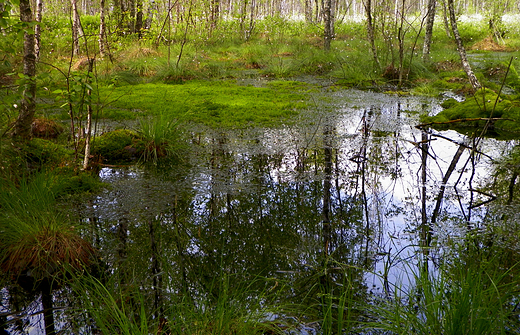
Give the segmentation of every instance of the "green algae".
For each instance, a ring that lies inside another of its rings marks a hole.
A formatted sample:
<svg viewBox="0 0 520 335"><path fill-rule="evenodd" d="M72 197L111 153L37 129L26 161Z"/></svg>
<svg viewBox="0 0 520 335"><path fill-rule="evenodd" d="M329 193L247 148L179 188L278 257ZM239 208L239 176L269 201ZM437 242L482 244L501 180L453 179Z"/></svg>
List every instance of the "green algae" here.
<svg viewBox="0 0 520 335"><path fill-rule="evenodd" d="M501 95L489 89L481 89L472 96L461 102L451 99L445 101L442 105L443 111L434 116L423 116L420 121L437 129L453 129L465 133L473 131L482 131L486 126L487 130L486 136L501 138L520 138L520 97L517 95Z"/></svg>
<svg viewBox="0 0 520 335"><path fill-rule="evenodd" d="M200 123L211 127L242 128L253 126L274 126L284 122L287 122L301 110L307 106L305 92L309 87L294 82L269 84L263 87L247 86L240 86L234 81L190 81L179 85L172 85L160 83L152 83L102 89L101 95L117 97L111 106L124 110L131 111L137 115L149 115L153 116L165 114L171 117L188 122Z"/></svg>

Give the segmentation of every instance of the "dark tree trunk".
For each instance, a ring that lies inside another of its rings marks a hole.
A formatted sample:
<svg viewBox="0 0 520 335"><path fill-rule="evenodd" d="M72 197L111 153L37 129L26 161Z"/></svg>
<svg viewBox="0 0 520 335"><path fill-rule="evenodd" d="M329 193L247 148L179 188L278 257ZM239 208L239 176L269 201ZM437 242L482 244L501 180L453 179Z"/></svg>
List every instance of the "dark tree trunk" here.
<svg viewBox="0 0 520 335"><path fill-rule="evenodd" d="M24 39L23 73L25 77L24 87L21 100L19 114L14 126L13 136L23 139L29 139L31 136L31 126L34 118L35 110L36 83L35 80L36 66L35 45L35 41L34 34L31 34L25 31ZM23 22L31 22L33 18L30 4L30 0L20 0L20 20Z"/></svg>
<svg viewBox="0 0 520 335"><path fill-rule="evenodd" d="M448 0L448 8L450 17L450 21L452 29L453 34L456 42L461 61L463 67L474 90L477 90L481 88L481 85L472 70L466 55L466 51L463 45L463 43L458 30L456 18L455 13L453 0Z"/></svg>
<svg viewBox="0 0 520 335"><path fill-rule="evenodd" d="M333 133L331 125L326 123L323 135L324 137L324 160L325 164L324 171L325 175L323 183L323 194L322 211L323 233L323 251L325 258L329 253L332 234L331 227L331 192L332 182L331 184L332 176L332 144L331 137Z"/></svg>
<svg viewBox="0 0 520 335"><path fill-rule="evenodd" d="M211 8L210 27L212 31L217 27L217 24L220 17L220 0L211 0Z"/></svg>
<svg viewBox="0 0 520 335"><path fill-rule="evenodd" d="M366 19L367 29L367 33L369 41L373 59L374 59L374 64L380 69L380 65L379 60L377 54L377 49L375 43L375 37L374 20L372 14L372 0L366 0L366 3L364 3L367 20Z"/></svg>
<svg viewBox="0 0 520 335"><path fill-rule="evenodd" d="M427 162L429 146L429 141L427 133L424 131L422 131L422 136L420 145L421 153L421 217L421 227L420 231L421 237L420 245L423 249L423 253L427 256L428 252L428 248L430 244L431 235L430 230L430 225L428 221L427 212Z"/></svg>
<svg viewBox="0 0 520 335"><path fill-rule="evenodd" d="M43 310L45 330L45 335L55 335L56 333L55 326L55 322L53 312L53 308L52 293L49 287L45 287L42 291L41 298ZM43 285L46 286L48 285Z"/></svg>
<svg viewBox="0 0 520 335"><path fill-rule="evenodd" d="M428 0L427 13L425 32L425 36L424 40L422 57L425 62L429 60L430 50L432 39L434 20L435 16L436 0Z"/></svg>
<svg viewBox="0 0 520 335"><path fill-rule="evenodd" d="M135 21L134 32L138 34L139 40L142 36L143 20L143 5L142 0L136 0L136 8Z"/></svg>

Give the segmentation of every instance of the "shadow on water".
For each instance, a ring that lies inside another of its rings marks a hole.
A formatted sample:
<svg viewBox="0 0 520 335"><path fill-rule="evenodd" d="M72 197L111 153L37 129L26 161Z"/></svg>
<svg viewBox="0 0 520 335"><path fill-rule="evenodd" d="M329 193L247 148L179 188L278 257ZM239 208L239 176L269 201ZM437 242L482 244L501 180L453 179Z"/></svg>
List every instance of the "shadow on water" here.
<svg viewBox="0 0 520 335"><path fill-rule="evenodd" d="M440 108L437 100L423 97L406 97L351 90L326 93L314 98L316 106L302 115L298 123L274 129L254 129L231 131L200 130L191 132L189 156L184 164L163 169L148 169L136 166L124 168L102 168L100 178L111 186L78 207L81 216L90 228L90 237L122 288L139 287L156 318L160 319L171 293L195 304L201 298L218 300L225 290L247 283L251 292L280 290L277 301L287 305L309 306L294 312L293 317L300 334L337 333L337 329L353 329L348 320L363 318L364 311L350 301L367 301L376 296L384 299L398 296L414 285L415 279L411 272L426 264L432 272L455 240L476 229L488 213L479 203L486 201L488 194L475 191L490 175L492 159L511 151L512 143L485 139L480 144L452 131L432 133L415 128L419 113L436 113ZM283 315L273 314L268 318L285 319Z"/></svg>

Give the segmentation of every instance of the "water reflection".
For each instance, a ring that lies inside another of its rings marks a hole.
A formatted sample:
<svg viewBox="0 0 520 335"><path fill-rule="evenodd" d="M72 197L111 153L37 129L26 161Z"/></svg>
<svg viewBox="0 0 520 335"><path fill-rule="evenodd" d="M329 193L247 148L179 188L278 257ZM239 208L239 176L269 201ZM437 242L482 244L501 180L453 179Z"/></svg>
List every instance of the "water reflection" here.
<svg viewBox="0 0 520 335"><path fill-rule="evenodd" d="M121 286L137 285L148 291L152 308L159 318L166 292L174 292L194 300L200 295L218 297L220 288L218 281L230 275L237 282L248 280L259 285L273 285L253 279L259 276L282 281L292 287L286 301L321 300L348 283L359 300L369 292L393 296L392 284L408 287L410 265L427 250L429 262L441 256L445 240L464 234L468 227L476 225L485 214L483 207L471 207L481 195L471 192L490 172L489 164L492 157L510 150L510 143L485 140L483 144L469 143L456 132L430 133L416 129L417 113L439 111L438 100L427 98L392 96L368 92L340 91L332 93L332 103L322 104L304 114L297 124L276 129L255 129L223 132L206 130L192 133L190 154L184 165L158 171L134 167L124 169L104 168L99 176L112 186L94 197L81 213L92 224L94 244L102 251L109 266L121 277ZM436 210L439 193L442 200Z"/></svg>

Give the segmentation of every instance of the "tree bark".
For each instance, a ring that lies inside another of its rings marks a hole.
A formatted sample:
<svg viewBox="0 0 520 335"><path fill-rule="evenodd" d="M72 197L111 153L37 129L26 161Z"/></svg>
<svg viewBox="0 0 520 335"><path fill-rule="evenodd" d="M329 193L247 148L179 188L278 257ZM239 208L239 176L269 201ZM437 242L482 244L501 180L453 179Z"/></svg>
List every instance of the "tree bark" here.
<svg viewBox="0 0 520 335"><path fill-rule="evenodd" d="M106 53L106 33L105 12L105 0L101 0L100 3L100 25L99 36L98 40L100 57L102 58L105 57Z"/></svg>
<svg viewBox="0 0 520 335"><path fill-rule="evenodd" d="M324 5L323 9L324 29L324 49L327 51L331 50L330 49L331 41L333 37L333 24L332 7L332 0L324 0L323 5Z"/></svg>
<svg viewBox="0 0 520 335"><path fill-rule="evenodd" d="M425 30L425 35L423 47L422 57L424 62L429 61L430 49L432 41L433 28L435 16L436 8L436 0L428 0L426 25Z"/></svg>
<svg viewBox="0 0 520 335"><path fill-rule="evenodd" d="M33 34L26 31L24 34L24 47L23 66L24 82L19 114L14 126L13 137L17 137L26 140L31 137L31 127L34 117L36 107L35 103L36 89L35 75L36 71L35 38ZM27 23L31 22L33 18L30 4L30 0L20 0L20 20Z"/></svg>
<svg viewBox="0 0 520 335"><path fill-rule="evenodd" d="M36 61L38 61L40 56L40 51L41 43L40 39L41 33L41 23L42 19L43 1L41 0L36 0L36 15L35 19L37 23L35 26L35 53Z"/></svg>
<svg viewBox="0 0 520 335"><path fill-rule="evenodd" d="M84 34L81 26L79 13L78 11L77 4L77 0L71 0L72 12L72 28L73 50L73 54L74 56L78 56L80 52L80 47L79 40Z"/></svg>
<svg viewBox="0 0 520 335"><path fill-rule="evenodd" d="M311 0L305 0L304 5L305 14L305 18L307 23L311 23L313 22L312 7Z"/></svg>
<svg viewBox="0 0 520 335"><path fill-rule="evenodd" d="M366 3L364 3L366 16L367 18L367 33L370 44L372 55L375 65L380 69L380 65L377 53L377 49L375 43L375 35L373 18L372 13L372 0L366 0Z"/></svg>
<svg viewBox="0 0 520 335"><path fill-rule="evenodd" d="M440 0L442 1L443 11L443 21L446 34L447 37L452 38L450 29L449 24L446 2L445 0Z"/></svg>
<svg viewBox="0 0 520 335"><path fill-rule="evenodd" d="M86 170L89 166L90 153L91 145L92 121L92 114L93 114L91 98L91 89L88 89L87 92L88 97L87 114L87 127L85 137L85 152L83 165L83 169ZM93 71L94 59L89 57L87 84L90 84L90 76Z"/></svg>
<svg viewBox="0 0 520 335"><path fill-rule="evenodd" d="M450 21L453 34L456 42L462 65L465 71L472 86L475 91L480 89L481 85L472 70L468 60L467 59L466 51L463 45L463 43L458 30L456 18L455 13L453 0L448 0L448 8L450 17Z"/></svg>
<svg viewBox="0 0 520 335"><path fill-rule="evenodd" d="M142 35L143 21L143 5L142 0L136 0L136 9L135 24L134 29L136 34L137 33L138 34L138 38L141 39Z"/></svg>
<svg viewBox="0 0 520 335"><path fill-rule="evenodd" d="M210 24L210 28L212 32L217 26L218 21L220 17L220 1L218 0L211 0L211 6L210 11L211 9Z"/></svg>

